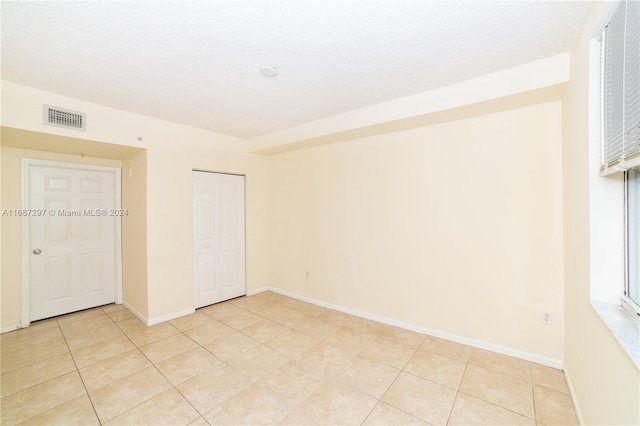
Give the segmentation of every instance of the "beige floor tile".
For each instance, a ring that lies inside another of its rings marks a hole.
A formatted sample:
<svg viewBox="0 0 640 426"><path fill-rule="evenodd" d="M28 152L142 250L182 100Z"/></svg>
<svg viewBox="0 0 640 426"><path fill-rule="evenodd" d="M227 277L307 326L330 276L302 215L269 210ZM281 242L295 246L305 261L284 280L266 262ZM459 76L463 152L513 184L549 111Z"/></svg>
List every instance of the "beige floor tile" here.
<svg viewBox="0 0 640 426"><path fill-rule="evenodd" d="M323 385L306 399L299 407L300 411L307 417L316 423L321 424L361 424L376 404L377 400L339 381L329 381Z"/></svg>
<svg viewBox="0 0 640 426"><path fill-rule="evenodd" d="M158 363L174 356L190 350L200 346L184 335L182 333L145 345L139 347L142 352L154 363Z"/></svg>
<svg viewBox="0 0 640 426"><path fill-rule="evenodd" d="M202 346L214 355L224 361L226 361L242 353L243 353L260 344L260 343L243 334L238 332L234 332L218 339L212 341Z"/></svg>
<svg viewBox="0 0 640 426"><path fill-rule="evenodd" d="M295 410L289 413L279 421L278 425L297 426L312 426L316 424L299 411Z"/></svg>
<svg viewBox="0 0 640 426"><path fill-rule="evenodd" d="M284 365L268 374L265 378L258 382L266 390L286 403L292 408L296 407L323 384L328 377L324 372L318 370L294 360L291 360Z"/></svg>
<svg viewBox="0 0 640 426"><path fill-rule="evenodd" d="M326 341L324 341L317 344L298 356L293 358L303 363L308 363L319 368L323 368L332 370L336 372L346 365L350 361L355 357L355 353L333 345Z"/></svg>
<svg viewBox="0 0 640 426"><path fill-rule="evenodd" d="M104 386L151 366L151 364L145 356L136 348L135 348L122 353L91 365L80 369L80 373L87 389L90 392Z"/></svg>
<svg viewBox="0 0 640 426"><path fill-rule="evenodd" d="M336 378L345 382L349 385L362 392L379 400L401 372L399 370L386 364L373 362L361 357L357 357L348 363L344 371L338 374Z"/></svg>
<svg viewBox="0 0 640 426"><path fill-rule="evenodd" d="M434 425L446 424L450 412L455 400L456 395L456 391L422 378L402 372L386 393L380 400L400 410Z"/></svg>
<svg viewBox="0 0 640 426"><path fill-rule="evenodd" d="M459 391L467 394L495 404L530 418L534 418L533 396L531 382L523 379L489 370L468 363Z"/></svg>
<svg viewBox="0 0 640 426"><path fill-rule="evenodd" d="M474 348L469 359L469 363L490 370L520 378L526 380L531 381L531 362L488 351Z"/></svg>
<svg viewBox="0 0 640 426"><path fill-rule="evenodd" d="M417 349L413 346L395 342L384 338L379 337L370 345L363 349L360 353L361 356L374 362L381 362L396 368L402 369L413 355Z"/></svg>
<svg viewBox="0 0 640 426"><path fill-rule="evenodd" d="M383 402L378 402L378 403L367 417L363 424L364 425L379 425L383 426L390 425L427 425L429 424L420 419L403 412Z"/></svg>
<svg viewBox="0 0 640 426"><path fill-rule="evenodd" d="M78 368L82 368L109 358L130 350L135 348L135 345L124 335L120 334L115 337L73 350L72 354Z"/></svg>
<svg viewBox="0 0 640 426"><path fill-rule="evenodd" d="M76 369L70 354L66 353L41 361L1 374L0 394L2 398L33 386L63 375Z"/></svg>
<svg viewBox="0 0 640 426"><path fill-rule="evenodd" d="M307 315L294 309L289 309L275 314L271 319L277 322L290 328L296 329L303 324L310 322L314 320L314 316Z"/></svg>
<svg viewBox="0 0 640 426"><path fill-rule="evenodd" d="M292 329L308 335L315 336L318 338L325 338L336 332L341 326L329 323L309 315L305 315L303 320L294 323L291 328Z"/></svg>
<svg viewBox="0 0 640 426"><path fill-rule="evenodd" d="M126 310L126 307L122 304L117 304L113 303L111 304L105 305L101 307L101 308L103 312L108 314L112 312L124 310Z"/></svg>
<svg viewBox="0 0 640 426"><path fill-rule="evenodd" d="M13 394L0 400L0 424L6 425L22 423L32 417L36 416L82 395L86 395L86 391L80 378L76 371L73 371L53 379Z"/></svg>
<svg viewBox="0 0 640 426"><path fill-rule="evenodd" d="M279 421L288 413L289 409L284 403L265 391L259 385L253 385L243 390L221 404L204 414L205 419L211 424L229 424L252 425L271 425L275 424Z"/></svg>
<svg viewBox="0 0 640 426"><path fill-rule="evenodd" d="M99 425L99 422L89 398L87 394L75 398L27 420L22 424L29 425L59 425L63 426L70 425Z"/></svg>
<svg viewBox="0 0 640 426"><path fill-rule="evenodd" d="M577 425L578 421L569 395L565 393L561 392L538 385L534 385L536 419L540 422L546 425Z"/></svg>
<svg viewBox="0 0 640 426"><path fill-rule="evenodd" d="M540 365L541 364L531 363L532 371L532 377L533 383L544 386L563 393L569 394L568 386L565 377L564 372L561 370Z"/></svg>
<svg viewBox="0 0 640 426"><path fill-rule="evenodd" d="M413 356L404 368L405 371L448 387L457 390L461 382L466 367L466 363L422 350L418 350Z"/></svg>
<svg viewBox="0 0 640 426"><path fill-rule="evenodd" d="M342 327L337 330L326 339L331 342L331 344L352 352L359 352L368 346L376 340L376 335L358 333L355 329L349 327Z"/></svg>
<svg viewBox="0 0 640 426"><path fill-rule="evenodd" d="M148 367L144 369L88 393L100 420L103 423L123 413L165 391L171 387L170 383L159 373L155 367Z"/></svg>
<svg viewBox="0 0 640 426"><path fill-rule="evenodd" d="M264 319L259 322L241 330L243 334L245 334L254 339L260 342L264 343L290 330L288 327L282 325L270 320Z"/></svg>
<svg viewBox="0 0 640 426"><path fill-rule="evenodd" d="M107 425L184 425L196 420L200 417L199 413L182 397L178 391L173 388L152 398L105 423Z"/></svg>
<svg viewBox="0 0 640 426"><path fill-rule="evenodd" d="M453 408L448 425L536 425L533 419L525 417L501 407L463 393L459 393Z"/></svg>
<svg viewBox="0 0 640 426"><path fill-rule="evenodd" d="M319 337L307 335L297 331L291 330L280 335L272 339L268 340L265 344L286 355L294 357L304 352L321 341Z"/></svg>
<svg viewBox="0 0 640 426"><path fill-rule="evenodd" d="M203 345L217 339L236 332L237 331L215 320L214 322L185 331L184 334L186 335L199 344Z"/></svg>
<svg viewBox="0 0 640 426"><path fill-rule="evenodd" d="M69 352L66 342L63 338L57 338L48 342L28 348L3 354L1 358L1 372L4 373L41 361Z"/></svg>
<svg viewBox="0 0 640 426"><path fill-rule="evenodd" d="M114 338L122 335L122 331L113 323L93 329L92 329L66 337L67 344L72 351L96 343Z"/></svg>
<svg viewBox="0 0 640 426"><path fill-rule="evenodd" d="M18 330L9 334L16 333L11 337L3 339L0 348L1 355L4 355L11 352L29 348L49 342L64 337L59 327L52 327L41 328L34 331L25 331L30 329Z"/></svg>
<svg viewBox="0 0 640 426"><path fill-rule="evenodd" d="M256 294L254 295L255 297L263 299L269 302L280 302L285 299L287 299L287 297L279 294L269 290L268 291L264 291Z"/></svg>
<svg viewBox="0 0 640 426"><path fill-rule="evenodd" d="M137 347L146 345L165 338L173 336L180 333L180 331L168 323L162 323L156 325L150 326L138 331L128 333L129 337Z"/></svg>
<svg viewBox="0 0 640 426"><path fill-rule="evenodd" d="M383 337L396 342L411 346L416 347L416 348L423 344L427 336L423 334L408 330L397 327L390 326L390 330L381 337Z"/></svg>
<svg viewBox="0 0 640 426"><path fill-rule="evenodd" d="M467 362L471 354L473 348L469 346L443 339L430 336L426 336L425 340L420 347L420 349L443 356L464 362Z"/></svg>
<svg viewBox="0 0 640 426"><path fill-rule="evenodd" d="M198 310L218 320L239 313L244 312L243 309L228 302L224 302L208 306Z"/></svg>
<svg viewBox="0 0 640 426"><path fill-rule="evenodd" d="M205 372L211 370L220 365L222 361L201 347L197 347L156 364L157 367L174 386Z"/></svg>
<svg viewBox="0 0 640 426"><path fill-rule="evenodd" d="M235 357L226 363L233 368L251 377L256 380L262 377L286 363L289 359L273 349L264 345L259 345Z"/></svg>
<svg viewBox="0 0 640 426"><path fill-rule="evenodd" d="M58 317L57 319L59 324L62 325L68 323L84 320L92 317L97 316L104 314L104 311L99 307L95 308L84 310Z"/></svg>
<svg viewBox="0 0 640 426"><path fill-rule="evenodd" d="M110 318L112 321L117 323L123 321L133 319L137 319L134 314L130 312L130 311L123 307L122 309L110 311L107 314Z"/></svg>
<svg viewBox="0 0 640 426"><path fill-rule="evenodd" d="M223 364L213 369L203 373L176 386L178 390L201 414L206 412L219 405L239 392L251 384L250 380L227 365Z"/></svg>
<svg viewBox="0 0 640 426"><path fill-rule="evenodd" d="M129 335L133 333L146 330L148 326L137 318L127 319L122 321L118 321L116 324L125 334Z"/></svg>
<svg viewBox="0 0 640 426"><path fill-rule="evenodd" d="M267 303L267 301L261 298L254 296L244 296L229 300L229 304L230 303L244 309L249 309Z"/></svg>
<svg viewBox="0 0 640 426"><path fill-rule="evenodd" d="M241 312L220 319L221 322L237 330L240 330L250 326L261 321L263 317L247 311L242 310Z"/></svg>
<svg viewBox="0 0 640 426"><path fill-rule="evenodd" d="M202 417L200 417L193 421L194 422L189 423L189 426L210 426L208 422Z"/></svg>
<svg viewBox="0 0 640 426"><path fill-rule="evenodd" d="M191 329L216 322L216 320L210 316L202 312L199 311L192 314L181 317L170 321L171 324L179 330L184 332Z"/></svg>
<svg viewBox="0 0 640 426"><path fill-rule="evenodd" d="M83 332L105 326L113 324L113 322L109 316L103 313L98 314L82 320L69 322L60 323L60 327L63 333L66 337Z"/></svg>
<svg viewBox="0 0 640 426"><path fill-rule="evenodd" d="M59 326L56 318L48 318L50 319L41 320L30 323L28 327L15 330L11 332L0 334L0 342L4 342L13 338L33 333L33 332L40 331L51 328L59 328Z"/></svg>

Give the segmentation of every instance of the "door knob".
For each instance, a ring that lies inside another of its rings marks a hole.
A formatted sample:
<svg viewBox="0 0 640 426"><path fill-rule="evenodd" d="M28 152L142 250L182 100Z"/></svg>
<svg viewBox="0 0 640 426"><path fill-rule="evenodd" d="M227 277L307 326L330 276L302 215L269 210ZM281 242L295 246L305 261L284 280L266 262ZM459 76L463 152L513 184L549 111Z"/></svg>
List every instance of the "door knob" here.
<svg viewBox="0 0 640 426"><path fill-rule="evenodd" d="M33 253L36 255L42 254L40 253L42 252L41 249L37 248L33 250Z"/></svg>

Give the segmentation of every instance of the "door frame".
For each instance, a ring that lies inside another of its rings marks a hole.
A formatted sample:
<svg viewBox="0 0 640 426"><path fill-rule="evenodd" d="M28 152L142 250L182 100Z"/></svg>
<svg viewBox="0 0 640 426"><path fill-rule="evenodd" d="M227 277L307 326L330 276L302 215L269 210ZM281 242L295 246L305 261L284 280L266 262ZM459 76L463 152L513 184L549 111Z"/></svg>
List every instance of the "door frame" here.
<svg viewBox="0 0 640 426"><path fill-rule="evenodd" d="M193 172L211 173L225 175L240 176L244 178L243 199L244 207L243 211L244 245L244 262L245 284L245 297L247 294L247 246L247 220L246 222L247 214L247 175L242 173L225 172L192 168L192 201L191 205L192 209L192 225L191 229L192 237L192 242L191 246L192 250L192 269L195 262L195 252L194 248L195 244L195 211L193 207L193 191L195 191L195 187L193 185ZM194 305L195 307L198 294L197 293L195 270L194 269L193 284L193 295Z"/></svg>
<svg viewBox="0 0 640 426"><path fill-rule="evenodd" d="M31 166L55 167L65 169L110 172L115 173L115 209L121 209L121 168L108 166L103 166L79 163L62 162L28 158L22 158L22 178L21 187L22 209L29 209L29 174ZM30 326L30 247L30 216L22 216L22 259L21 326L23 328ZM115 216L115 276L116 280L115 299L115 304L122 304L122 249L121 216Z"/></svg>

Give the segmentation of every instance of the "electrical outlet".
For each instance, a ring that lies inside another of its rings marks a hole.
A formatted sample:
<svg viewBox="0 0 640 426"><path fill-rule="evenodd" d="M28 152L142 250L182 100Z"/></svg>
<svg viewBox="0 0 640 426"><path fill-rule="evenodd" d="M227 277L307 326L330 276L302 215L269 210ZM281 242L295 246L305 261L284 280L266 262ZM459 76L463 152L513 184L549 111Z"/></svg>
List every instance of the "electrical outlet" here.
<svg viewBox="0 0 640 426"><path fill-rule="evenodd" d="M336 279L336 275L334 273L330 273L332 274L329 274L329 282L334 283Z"/></svg>
<svg viewBox="0 0 640 426"><path fill-rule="evenodd" d="M306 279L310 279L311 275L309 270L307 270L305 275Z"/></svg>
<svg viewBox="0 0 640 426"><path fill-rule="evenodd" d="M548 311L542 311L541 314L541 323L542 323L546 325L552 325L552 321L553 317L552 312Z"/></svg>

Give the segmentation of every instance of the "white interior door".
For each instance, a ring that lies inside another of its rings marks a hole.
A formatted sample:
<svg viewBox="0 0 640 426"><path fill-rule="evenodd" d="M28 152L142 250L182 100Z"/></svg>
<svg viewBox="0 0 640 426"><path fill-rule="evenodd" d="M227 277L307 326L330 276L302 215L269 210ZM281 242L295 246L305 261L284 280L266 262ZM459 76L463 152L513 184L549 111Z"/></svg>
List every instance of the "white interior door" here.
<svg viewBox="0 0 640 426"><path fill-rule="evenodd" d="M114 168L94 168L90 166L46 162L46 165L27 164L27 208L31 213L27 219L29 230L28 258L29 268L29 319L32 321L115 302L116 298L119 234L119 198L119 170Z"/></svg>
<svg viewBox="0 0 640 426"><path fill-rule="evenodd" d="M194 275L195 307L198 308L246 294L245 270L244 176L194 171L193 176L194 242Z"/></svg>

